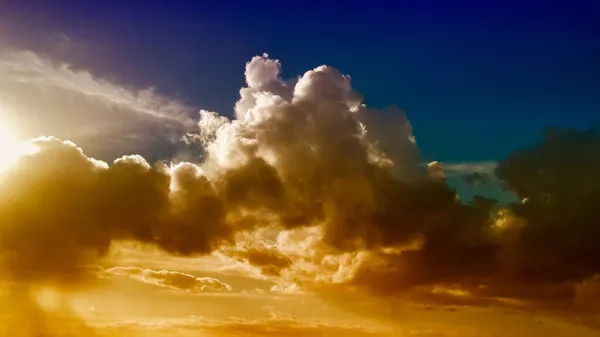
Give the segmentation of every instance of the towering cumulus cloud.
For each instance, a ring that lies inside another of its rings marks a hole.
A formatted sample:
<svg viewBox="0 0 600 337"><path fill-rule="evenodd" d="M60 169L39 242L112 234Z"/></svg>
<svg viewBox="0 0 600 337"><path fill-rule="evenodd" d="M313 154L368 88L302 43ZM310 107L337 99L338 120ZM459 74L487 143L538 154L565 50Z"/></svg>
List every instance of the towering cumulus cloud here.
<svg viewBox="0 0 600 337"><path fill-rule="evenodd" d="M293 82L280 79L280 63L265 56L254 57L246 66L246 87L241 89L233 120L208 111L200 111L199 130L181 139L200 144L204 150L203 163L153 164L136 155L123 157L110 164L87 157L75 144L50 137L30 140L36 151L26 155L0 176L0 252L4 278L22 283L70 286L79 283L116 240L132 240L152 244L168 252L183 255L206 254L218 249L233 258L258 266L266 275L308 281L341 283L377 294L397 293L417 286L452 283L468 287L474 292L521 296L517 286L525 282L569 282L587 279L600 270L598 215L592 210L599 197L599 132L556 131L540 144L511 155L497 167L498 176L526 202L503 208L495 215L495 201L479 197L466 204L446 184L441 163L423 165L406 114L395 108L383 111L367 108L351 86L350 78L325 65L309 71ZM282 232L271 245L264 242L229 244L269 228L276 228ZM329 277L317 270L330 270Z"/></svg>
<svg viewBox="0 0 600 337"><path fill-rule="evenodd" d="M151 166L140 156L128 156L117 160L111 165L86 157L74 144L53 138L36 139L31 142L39 151L24 157L3 175L1 212L4 220L0 245L11 277L20 280L71 281L80 266L103 254L113 240L131 239L155 244L168 251L180 254L208 253L222 241L231 239L233 233L261 226L274 225L289 228L317 225L323 226L325 242L334 249L349 250L406 244L423 234L433 242L442 237L451 241L453 236L469 235L475 246L480 245L476 225L464 225L482 217L477 211L458 202L454 193L439 179L431 179L426 168L421 167L410 125L401 112L384 113L361 106L361 96L351 89L350 79L331 67L322 66L308 72L292 84L279 79L280 63L265 57L256 57L247 64L246 74L248 87L241 90L241 99L236 105L236 118L230 121L213 113L202 111L199 134L188 135L188 140L201 141L206 151L206 160L200 165L187 163Z"/></svg>

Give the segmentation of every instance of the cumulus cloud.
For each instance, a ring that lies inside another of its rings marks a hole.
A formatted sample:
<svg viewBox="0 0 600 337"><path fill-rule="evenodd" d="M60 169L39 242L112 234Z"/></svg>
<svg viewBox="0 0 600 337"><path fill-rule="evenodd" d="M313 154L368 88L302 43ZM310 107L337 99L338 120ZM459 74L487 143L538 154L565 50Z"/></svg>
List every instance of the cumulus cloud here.
<svg viewBox="0 0 600 337"><path fill-rule="evenodd" d="M4 221L1 229L0 248L1 261L10 272L7 276L16 281L49 282L67 285L80 277L81 266L92 263L107 252L112 240L129 239L156 244L167 251L182 254L209 253L216 241L229 239L232 229L226 219L225 206L215 187L202 173L200 168L191 164L152 167L140 156L126 156L115 161L112 165L87 157L73 143L61 141L55 138L42 138L30 142L38 151L23 157L3 174L0 183L0 212Z"/></svg>
<svg viewBox="0 0 600 337"><path fill-rule="evenodd" d="M436 283L449 284L458 283L478 298L501 297L536 301L543 306L553 303L564 308L574 309L570 302L576 297L578 303L593 303L593 281L579 282L594 276L599 271L597 242L600 237L597 228L598 214L593 205L600 199L598 179L600 152L596 151L600 143L600 135L597 130L554 129L547 133L542 141L529 147L515 151L497 165L496 176L523 201L500 208L491 220L486 220L494 202L481 198L475 198L470 206L485 210L477 222L488 224L480 228L492 242L473 250L473 237L455 236L457 227L447 232L442 228L436 228L434 233L424 236L426 241L424 249L405 254L384 256L384 268L368 267L355 282L375 287L378 291L388 289L400 290L407 280L414 280L418 284ZM430 253L426 247L435 242ZM445 232L447 237L437 237Z"/></svg>
<svg viewBox="0 0 600 337"><path fill-rule="evenodd" d="M243 242L266 242L270 255L285 256L295 262L278 271L282 276L272 291L283 291L313 287L315 282L321 285L335 283L363 289L375 294L403 293L424 300L447 304L461 304L523 308L528 300L547 307L550 301L563 308L576 309L570 302L574 300L580 306L593 306L595 293L589 280L575 287L573 283L597 273L595 246L596 235L591 225L596 217L591 204L599 190L594 183L598 154L595 150L598 134L594 131L565 130L553 136L563 138L557 145L552 137L528 149L516 151L498 166L498 177L517 189L531 186L532 191L518 195L526 200L492 212L495 201L477 196L463 211L479 212L478 216L463 218L458 223L450 222L444 226L429 228L432 232L420 231L421 244L403 251L383 248L340 252L324 244L323 226L312 227L312 232L302 229L293 229L262 237L256 235L239 239ZM468 296L451 296L437 292L418 290L420 284L442 287L458 284ZM432 177L441 177L443 170L440 163L433 163L429 168ZM563 205L553 202L549 193L539 193L541 188L553 188ZM551 155L561 154L567 159L567 152L573 161L551 161ZM537 183L538 173L547 171L549 180ZM585 171L578 174L566 171L572 165ZM547 158L536 154L541 148L547 148ZM589 178L584 183L577 178L584 175ZM530 228L533 220L539 228ZM562 208L562 216L554 214ZM568 238L577 239L573 242L564 241ZM569 199L562 193L571 193ZM470 225L472 232L465 231Z"/></svg>
<svg viewBox="0 0 600 337"><path fill-rule="evenodd" d="M146 269L135 267L113 267L105 270L106 273L119 276L126 276L141 282L169 289L186 291L194 293L217 291L231 291L231 286L217 279L209 277L200 277L176 271Z"/></svg>
<svg viewBox="0 0 600 337"><path fill-rule="evenodd" d="M362 97L352 89L349 78L331 67L321 66L304 74L292 88L278 77L279 63L263 57L255 57L247 64L248 90L241 90L242 96L236 107L236 119L220 125L213 140L206 145L209 166L232 170L237 169L239 173L254 171L253 176L263 184L254 190L251 200L260 196L262 205L279 216L279 220L285 228L301 225L322 224L325 229L325 240L341 249L354 249L360 246L379 245L411 240L425 224L427 216L422 212L439 212L453 206L455 194L439 181L429 179L427 171L419 165L418 151L406 118L369 109L360 104ZM395 151L396 146L402 146L401 151ZM385 124L393 131L386 131ZM390 223L402 223L392 227Z"/></svg>

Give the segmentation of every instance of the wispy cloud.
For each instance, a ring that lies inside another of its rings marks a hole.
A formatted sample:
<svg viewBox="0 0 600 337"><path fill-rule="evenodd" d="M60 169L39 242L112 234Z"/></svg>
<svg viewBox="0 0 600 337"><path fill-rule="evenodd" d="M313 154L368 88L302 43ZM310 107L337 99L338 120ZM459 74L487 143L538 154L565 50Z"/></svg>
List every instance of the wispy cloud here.
<svg viewBox="0 0 600 337"><path fill-rule="evenodd" d="M443 164L446 176L450 176L463 175L473 173L492 173L496 167L498 163L491 161L483 161L481 162L474 162L452 163L445 163Z"/></svg>
<svg viewBox="0 0 600 337"><path fill-rule="evenodd" d="M151 117L162 118L183 124L194 124L193 120L187 115L193 109L179 102L159 94L152 88L141 90L131 90L97 77L85 70L78 71L66 64L53 62L30 51L23 51L5 50L0 53L0 71L3 85L14 84L29 85L41 88L57 88L73 94L82 95L102 104L124 108L132 112L137 112Z"/></svg>
<svg viewBox="0 0 600 337"><path fill-rule="evenodd" d="M140 282L174 290L186 291L194 293L217 291L231 291L231 286L217 279L209 277L200 277L176 271L146 269L135 267L114 267L106 270L105 272L112 275L125 276Z"/></svg>
<svg viewBox="0 0 600 337"><path fill-rule="evenodd" d="M113 149L117 146L123 147L130 152L136 152L149 144L157 148L156 139L175 141L182 135L196 128L193 116L196 109L176 100L160 94L153 88L138 89L126 87L117 83L100 78L85 70L79 70L63 63L58 63L32 52L5 48L0 50L0 104L2 108L0 119L4 123L10 124L20 138L29 138L44 135L50 135L74 141L93 149Z"/></svg>

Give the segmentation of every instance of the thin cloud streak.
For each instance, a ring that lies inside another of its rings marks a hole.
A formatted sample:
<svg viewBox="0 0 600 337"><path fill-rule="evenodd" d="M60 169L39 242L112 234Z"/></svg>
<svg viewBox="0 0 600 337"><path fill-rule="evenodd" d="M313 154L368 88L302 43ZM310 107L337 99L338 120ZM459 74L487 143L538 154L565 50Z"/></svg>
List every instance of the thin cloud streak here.
<svg viewBox="0 0 600 337"><path fill-rule="evenodd" d="M496 167L498 163L491 161L483 161L479 162L474 162L452 163L445 163L443 164L446 176L451 176L462 175L476 172L479 173L492 173Z"/></svg>
<svg viewBox="0 0 600 337"><path fill-rule="evenodd" d="M217 279L209 277L200 277L176 271L164 270L154 270L135 267L113 267L105 270L106 274L120 276L126 276L134 280L144 283L168 289L196 293L215 291L217 292L224 291L231 291L231 286Z"/></svg>
<svg viewBox="0 0 600 337"><path fill-rule="evenodd" d="M123 87L97 77L87 71L78 71L66 64L56 63L42 57L30 51L0 50L0 80L3 85L9 85L13 83L35 86L39 88L55 87L76 94L80 94L109 106L113 105L121 107L131 111L154 117L168 120L189 126L194 123L193 119L187 116L193 109L179 102L170 99L155 92L153 88L142 90L129 90Z"/></svg>
<svg viewBox="0 0 600 337"><path fill-rule="evenodd" d="M0 47L0 121L14 130L14 136L21 140L44 136L53 136L74 142L84 147L94 157L109 161L127 154L136 153L141 154L152 161L185 156L190 147L179 140L182 136L196 129L197 109L179 101L160 94L155 88L139 89L124 86L114 81L109 81L87 71L74 68L33 52Z"/></svg>

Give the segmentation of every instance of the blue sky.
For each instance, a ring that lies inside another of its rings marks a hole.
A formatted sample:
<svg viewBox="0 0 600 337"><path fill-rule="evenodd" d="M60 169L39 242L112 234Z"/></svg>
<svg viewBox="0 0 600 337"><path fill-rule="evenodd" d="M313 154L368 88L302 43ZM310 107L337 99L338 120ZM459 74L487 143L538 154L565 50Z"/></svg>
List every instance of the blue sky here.
<svg viewBox="0 0 600 337"><path fill-rule="evenodd" d="M254 2L219 1L210 5L194 1L31 1L5 2L1 18L21 37L16 43L51 54L60 59L108 77L137 86L156 86L160 91L185 100L192 105L230 115L243 81L243 65L253 56L265 52L282 61L284 76L293 77L322 64L331 65L352 76L354 86L364 95L368 105L383 107L394 104L405 110L413 124L416 137L425 158L451 162L499 160L512 150L536 140L543 127L554 124L586 127L600 116L600 20L600 5L591 0L549 3L520 1L489 2L463 1L403 1L396 4L374 1L360 3L316 2L287 3L266 1ZM53 44L39 43L40 35L65 33L78 47L67 52Z"/></svg>

